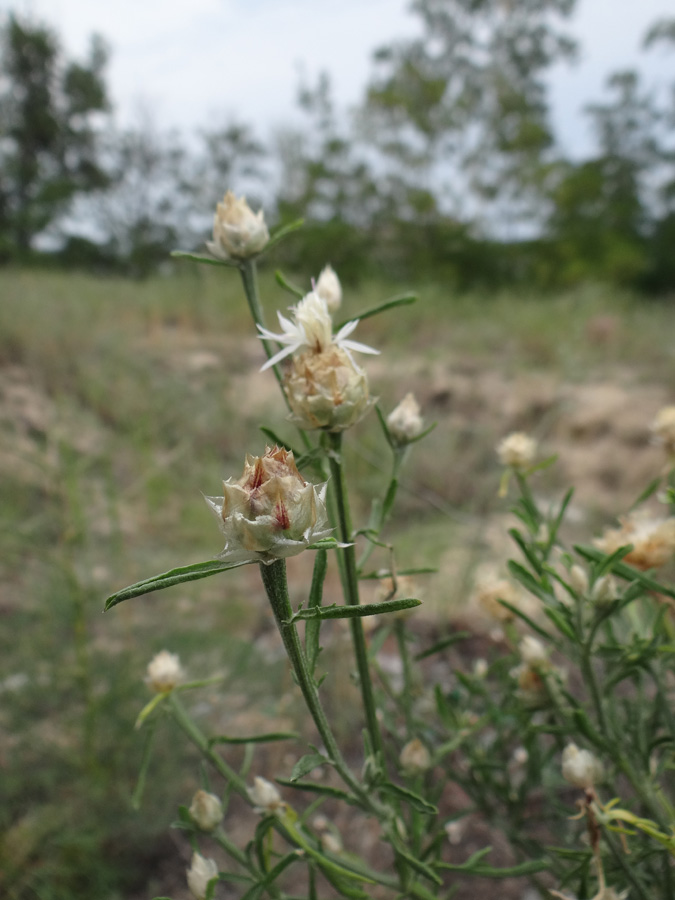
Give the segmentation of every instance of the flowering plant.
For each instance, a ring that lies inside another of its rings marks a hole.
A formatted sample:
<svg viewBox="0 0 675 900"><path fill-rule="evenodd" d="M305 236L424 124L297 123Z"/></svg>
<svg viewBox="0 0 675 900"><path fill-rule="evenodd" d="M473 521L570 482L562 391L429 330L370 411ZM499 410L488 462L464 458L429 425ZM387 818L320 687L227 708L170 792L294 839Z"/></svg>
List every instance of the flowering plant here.
<svg viewBox="0 0 675 900"><path fill-rule="evenodd" d="M517 557L508 562L509 577L481 578L476 599L498 632L488 658L478 658L469 671L453 668L450 651L465 636L451 626L431 640L414 627L418 572L399 566L396 550L383 537L410 449L427 434L420 407L412 393L386 415L370 396L367 377L351 354L377 352L350 338L360 319L412 303L414 296L397 297L336 327L332 319L343 298L337 274L326 267L311 291L298 297L289 317L277 312L281 333L267 329L257 288L255 257L280 237L268 235L262 219L229 192L217 212L210 258L184 253L199 261L237 266L260 342L297 432L297 448L267 431L274 443L259 456L247 455L242 477L224 481L222 497L206 497L226 540L219 556L138 582L108 598L107 608L154 590L218 574L241 565L259 564L260 581L314 734L282 773L252 771L256 745L298 737L281 732L246 737L247 757L240 769L218 747L231 739L204 734L182 696L206 683L188 681L177 655L164 651L149 664L147 681L155 695L138 717L139 726L165 710L199 752L220 789L198 790L189 808L181 806L179 826L189 837L193 853L186 883L196 900L215 897L224 881L236 885L243 900L333 897L450 898L459 878L501 879L500 897L522 897L523 878L539 896L603 900L629 895L632 900L670 900L674 896L675 812L672 799L675 722L672 712L675 590L653 572L674 556L675 534L670 516L631 517L591 545L568 546L562 535L571 492L555 504L542 504L532 489L539 470L555 460L538 458L538 441L522 431L506 436L495 450L504 470L499 494L512 494ZM326 710L323 677L318 674L322 626L334 619L348 619L360 708L349 709L355 724L363 726L363 745L345 749ZM352 526L344 452L345 436L374 407L391 458L391 475L364 528ZM675 504L671 413L662 413L652 428L667 453L666 469L641 499L657 498L673 514ZM311 584L302 603L292 602L285 560L307 550L314 554ZM463 833L478 816L498 836L502 854L463 844ZM327 604L323 596L331 553L335 556L344 602ZM366 579L380 582L378 600L362 604L360 586ZM244 847L234 839L244 809L253 817ZM397 664L388 674L378 654L387 643L396 648ZM368 569L374 552L385 554L386 567ZM377 822L374 850L361 837ZM240 806L233 814L228 805L233 795Z"/></svg>

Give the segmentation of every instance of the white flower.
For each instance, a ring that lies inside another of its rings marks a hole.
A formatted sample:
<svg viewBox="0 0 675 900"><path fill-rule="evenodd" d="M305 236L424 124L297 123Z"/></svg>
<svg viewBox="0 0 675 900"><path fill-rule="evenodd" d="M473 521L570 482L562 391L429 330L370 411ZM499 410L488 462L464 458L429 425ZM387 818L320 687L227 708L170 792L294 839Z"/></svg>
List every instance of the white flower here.
<svg viewBox="0 0 675 900"><path fill-rule="evenodd" d="M227 543L218 558L231 562L247 562L258 561L268 564L277 559L297 555L313 543L330 534L325 504L326 484L318 486L305 482L296 467L292 453L278 447L267 448L263 457L247 456L242 477L236 481L230 479L223 483L224 496L204 498L217 516Z"/></svg>
<svg viewBox="0 0 675 900"><path fill-rule="evenodd" d="M544 644L538 639L530 635L526 635L522 639L519 644L518 648L520 656L523 662L529 666L534 667L549 667L549 663L548 652Z"/></svg>
<svg viewBox="0 0 675 900"><path fill-rule="evenodd" d="M207 248L212 255L220 259L245 259L260 252L269 241L269 234L262 209L255 215L243 197L237 199L232 191L228 191L222 203L218 203L217 211L214 216L213 241L206 243Z"/></svg>
<svg viewBox="0 0 675 900"><path fill-rule="evenodd" d="M419 404L412 393L408 393L404 398L393 410L387 418L387 426L391 436L397 444L404 445L409 443L421 434L424 426Z"/></svg>
<svg viewBox="0 0 675 900"><path fill-rule="evenodd" d="M147 667L146 683L157 693L165 693L170 691L184 680L185 676L178 655L165 650L156 654Z"/></svg>
<svg viewBox="0 0 675 900"><path fill-rule="evenodd" d="M431 765L431 758L428 750L418 738L415 738L410 741L402 748L399 759L402 769L409 775L415 776L421 774L429 769Z"/></svg>
<svg viewBox="0 0 675 900"><path fill-rule="evenodd" d="M342 299L342 291L340 282L336 274L330 265L326 265L321 272L314 289L317 294L325 300L328 309L331 313L336 311L340 306Z"/></svg>
<svg viewBox="0 0 675 900"><path fill-rule="evenodd" d="M537 441L523 432L514 432L503 439L497 447L497 453L502 464L514 469L522 469L532 464L536 455L537 447Z"/></svg>
<svg viewBox="0 0 675 900"><path fill-rule="evenodd" d="M248 788L248 795L257 812L264 814L272 814L281 809L284 805L280 794L276 787L270 782L262 777L256 776L254 779L254 786Z"/></svg>
<svg viewBox="0 0 675 900"><path fill-rule="evenodd" d="M190 816L201 830L206 831L211 831L219 825L223 817L223 807L221 801L216 795L199 789L194 796L189 811Z"/></svg>
<svg viewBox="0 0 675 900"><path fill-rule="evenodd" d="M210 858L205 858L197 852L194 852L192 858L190 867L187 871L187 880L189 889L196 900L204 900L210 882L218 876L218 867L215 861Z"/></svg>
<svg viewBox="0 0 675 900"><path fill-rule="evenodd" d="M286 346L265 363L261 370L265 370L295 352L308 350L314 353L321 353L333 345L339 347L349 355L350 351L374 354L379 354L377 350L348 338L358 324L358 319L347 323L333 336L332 331L332 320L325 299L313 290L303 298L295 307L291 307L293 321L277 313L282 332L278 334L258 325L261 338L276 341Z"/></svg>
<svg viewBox="0 0 675 900"><path fill-rule="evenodd" d="M575 564L570 568L569 575L569 583L576 593L583 597L588 593L589 587L589 581L585 570L579 564Z"/></svg>
<svg viewBox="0 0 675 900"><path fill-rule="evenodd" d="M569 743L563 752L562 757L562 774L566 781L579 788L590 789L602 778L603 770L601 763L590 751L578 748L574 743Z"/></svg>

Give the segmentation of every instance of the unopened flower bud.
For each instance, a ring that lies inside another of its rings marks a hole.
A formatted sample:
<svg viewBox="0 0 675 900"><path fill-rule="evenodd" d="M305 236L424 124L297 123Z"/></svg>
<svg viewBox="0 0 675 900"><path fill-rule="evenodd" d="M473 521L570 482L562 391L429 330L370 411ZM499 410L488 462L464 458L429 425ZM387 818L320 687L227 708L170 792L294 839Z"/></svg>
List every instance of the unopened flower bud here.
<svg viewBox="0 0 675 900"><path fill-rule="evenodd" d="M409 443L421 434L424 426L419 404L412 393L408 393L389 415L387 419L387 427L392 438L396 444L403 446Z"/></svg>
<svg viewBox="0 0 675 900"><path fill-rule="evenodd" d="M605 604L616 597L616 582L610 573L596 580L591 591L591 598L596 604L601 605Z"/></svg>
<svg viewBox="0 0 675 900"><path fill-rule="evenodd" d="M530 635L526 635L520 642L518 647L521 658L526 665L533 667L548 667L550 664L547 650L544 644L538 639Z"/></svg>
<svg viewBox="0 0 675 900"><path fill-rule="evenodd" d="M446 823L444 829L450 844L455 845L460 844L466 829L466 822L463 820L454 820Z"/></svg>
<svg viewBox="0 0 675 900"><path fill-rule="evenodd" d="M563 752L562 757L562 774L566 781L577 787L585 789L591 788L602 779L603 769L599 760L588 750L578 748L574 743L569 743Z"/></svg>
<svg viewBox="0 0 675 900"><path fill-rule="evenodd" d="M212 831L219 825L223 817L223 807L221 801L216 795L199 789L194 796L189 811L190 816L198 827L204 831Z"/></svg>
<svg viewBox="0 0 675 900"><path fill-rule="evenodd" d="M212 255L221 259L245 259L260 252L269 240L269 233L265 223L263 211L254 214L244 197L237 199L232 191L228 191L222 203L218 203L213 225L213 241L207 243L207 248Z"/></svg>
<svg viewBox="0 0 675 900"><path fill-rule="evenodd" d="M210 858L205 858L197 852L194 852L192 858L190 867L187 871L187 878L188 886L195 900L203 900L205 899L209 883L218 876L218 867L215 861Z"/></svg>
<svg viewBox="0 0 675 900"><path fill-rule="evenodd" d="M303 429L325 429L331 432L343 431L358 422L372 406L373 401L370 397L366 373L355 365L346 351L333 343L320 353L306 352L294 357L286 379L287 396L293 415L293 421Z"/></svg>
<svg viewBox="0 0 675 900"><path fill-rule="evenodd" d="M165 650L156 654L148 665L147 670L146 682L152 690L158 693L167 693L184 681L185 676L178 655Z"/></svg>
<svg viewBox="0 0 675 900"><path fill-rule="evenodd" d="M325 300L328 310L332 313L338 309L342 300L342 291L340 282L336 274L330 265L326 265L321 272L314 289L317 294Z"/></svg>
<svg viewBox="0 0 675 900"><path fill-rule="evenodd" d="M403 747L399 758L402 769L407 774L413 776L421 774L428 770L431 765L431 758L429 752L420 739L414 738Z"/></svg>
<svg viewBox="0 0 675 900"><path fill-rule="evenodd" d="M271 782L257 775L254 779L254 786L248 788L248 794L250 799L257 811L263 814L271 814L275 813L284 805L280 793Z"/></svg>
<svg viewBox="0 0 675 900"><path fill-rule="evenodd" d="M531 465L535 458L537 450L537 441L528 435L522 432L514 432L503 439L497 447L497 453L501 463L505 466L518 470L524 469Z"/></svg>
<svg viewBox="0 0 675 900"><path fill-rule="evenodd" d="M216 514L226 539L225 547L219 557L224 560L235 562L259 561L265 563L298 554L313 542L325 537L330 533L325 506L325 485L316 486L304 481L295 464L292 452L278 447L268 448L262 457L247 456L242 477L236 481L230 479L223 484L224 496L205 498Z"/></svg>
<svg viewBox="0 0 675 900"><path fill-rule="evenodd" d="M589 587L588 577L584 569L579 564L574 564L571 568L569 574L569 582L572 588L582 597L587 595Z"/></svg>

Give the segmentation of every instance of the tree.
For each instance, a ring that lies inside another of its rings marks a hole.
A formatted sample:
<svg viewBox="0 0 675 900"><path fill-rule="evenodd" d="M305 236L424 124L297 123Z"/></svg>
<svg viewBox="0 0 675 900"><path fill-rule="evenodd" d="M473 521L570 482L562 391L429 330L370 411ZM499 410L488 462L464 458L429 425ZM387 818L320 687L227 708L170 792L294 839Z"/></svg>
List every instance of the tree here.
<svg viewBox="0 0 675 900"><path fill-rule="evenodd" d="M65 59L57 37L49 28L11 15L0 31L0 246L4 258L24 255L32 248L35 237L43 232L65 212L76 195L101 188L107 178L98 160L98 115L107 111L109 106L104 77L107 52L101 39L92 37L88 61L78 63Z"/></svg>
<svg viewBox="0 0 675 900"><path fill-rule="evenodd" d="M544 74L551 65L574 54L575 44L558 30L559 20L573 11L574 0L417 0L411 5L422 26L421 36L381 48L375 55L375 72L369 86L363 117L370 135L407 180L426 188L433 183L438 197L440 177L445 178L444 204L451 203L457 211L484 203L494 210L496 204L508 203L508 218L512 220L516 202L531 216L533 199L540 201L554 139L550 124Z"/></svg>

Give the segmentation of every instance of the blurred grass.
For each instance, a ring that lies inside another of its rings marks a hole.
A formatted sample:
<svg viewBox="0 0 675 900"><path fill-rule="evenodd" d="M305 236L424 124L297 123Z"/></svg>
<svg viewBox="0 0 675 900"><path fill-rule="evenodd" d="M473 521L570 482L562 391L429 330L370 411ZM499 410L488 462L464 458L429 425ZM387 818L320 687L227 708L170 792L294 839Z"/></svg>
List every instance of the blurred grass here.
<svg viewBox="0 0 675 900"><path fill-rule="evenodd" d="M217 728L252 706L263 716L275 714L288 683L286 669L265 640L269 627L254 567L128 603L102 618L104 596L121 586L173 566L209 558L221 549L218 529L199 494L219 494L221 478L239 474L245 453L262 451L261 422L292 438L270 375L257 373L264 356L252 333L237 274L183 263L170 275L141 283L71 274L3 270L0 279L0 525L4 549L0 565L0 694L2 698L0 750L0 894L12 900L129 899L184 888L148 874L179 851L166 832L178 802L187 803L196 785L190 754L168 728L152 764L144 807L137 815L129 804L144 743L132 726L148 695L141 679L150 656L165 647L181 654L191 677L230 673L224 702L195 694L195 710ZM485 516L498 505L494 446L501 427L469 392L461 424L452 416L456 399L447 381L449 367L471 380L489 372L502 379L533 371L567 382L632 379L675 390L672 307L594 287L556 296L454 295L438 284L392 285L374 283L345 298L344 316L351 316L411 287L420 292L420 304L362 322L356 337L381 349L383 356L367 365L385 411L412 388L420 393L428 420L438 417L440 426L415 450L403 480L398 513L386 534L398 543L401 565L433 565L455 539L476 546ZM372 497L386 485L386 448L372 416L356 428L348 443L357 522L364 523ZM274 311L292 304L266 270L260 280L270 328L275 326ZM298 560L298 578L310 577Z"/></svg>

